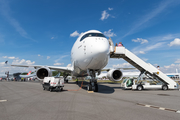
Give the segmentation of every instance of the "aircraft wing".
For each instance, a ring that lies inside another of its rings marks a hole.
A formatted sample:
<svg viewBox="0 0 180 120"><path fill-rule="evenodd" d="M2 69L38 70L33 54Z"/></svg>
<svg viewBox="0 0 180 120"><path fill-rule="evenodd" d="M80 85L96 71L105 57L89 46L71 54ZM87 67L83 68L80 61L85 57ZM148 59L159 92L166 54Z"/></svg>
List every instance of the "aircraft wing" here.
<svg viewBox="0 0 180 120"><path fill-rule="evenodd" d="M73 71L72 67L63 67L53 66L49 66L35 65L12 65L10 66L23 67L34 67L35 69L39 68L44 67L48 68L52 70L55 70L63 72L70 73Z"/></svg>

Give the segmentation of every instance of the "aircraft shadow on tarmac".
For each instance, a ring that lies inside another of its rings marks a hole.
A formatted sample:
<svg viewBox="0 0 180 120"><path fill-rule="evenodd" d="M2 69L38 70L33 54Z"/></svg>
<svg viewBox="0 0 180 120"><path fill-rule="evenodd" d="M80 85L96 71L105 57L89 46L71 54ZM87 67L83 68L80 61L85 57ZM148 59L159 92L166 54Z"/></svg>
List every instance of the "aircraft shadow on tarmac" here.
<svg viewBox="0 0 180 120"><path fill-rule="evenodd" d="M115 89L123 89L120 87L111 87L104 85L101 83L99 84L98 82L98 89L99 87L98 93L109 94L111 94L115 92ZM81 81L79 81L78 84L75 82L73 83L76 84L80 87L81 87ZM88 85L89 83L90 82L83 81L83 85ZM87 87L82 87L82 89L87 90Z"/></svg>

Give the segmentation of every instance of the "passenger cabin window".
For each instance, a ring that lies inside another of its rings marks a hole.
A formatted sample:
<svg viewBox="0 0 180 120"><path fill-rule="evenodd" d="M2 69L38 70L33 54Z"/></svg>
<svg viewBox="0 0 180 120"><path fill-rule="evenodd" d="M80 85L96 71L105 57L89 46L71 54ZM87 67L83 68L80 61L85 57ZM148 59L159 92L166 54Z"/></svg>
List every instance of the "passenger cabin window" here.
<svg viewBox="0 0 180 120"><path fill-rule="evenodd" d="M80 40L81 41L87 37L102 37L106 38L103 34L99 33L87 33L89 34L85 34Z"/></svg>

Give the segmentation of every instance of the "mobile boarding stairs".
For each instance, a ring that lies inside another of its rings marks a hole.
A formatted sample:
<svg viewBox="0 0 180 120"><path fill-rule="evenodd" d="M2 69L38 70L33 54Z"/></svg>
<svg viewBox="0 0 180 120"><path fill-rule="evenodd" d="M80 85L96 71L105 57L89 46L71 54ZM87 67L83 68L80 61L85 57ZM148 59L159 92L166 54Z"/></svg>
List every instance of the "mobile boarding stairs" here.
<svg viewBox="0 0 180 120"><path fill-rule="evenodd" d="M177 83L166 75L155 67L149 63L147 63L145 62L134 54L124 47L114 47L114 45L111 39L109 39L110 47L110 58L123 58L125 60L140 71L141 72L138 78L138 80L142 79L143 75L147 75L145 76L150 77L154 79L155 80L162 82L163 84L168 86L168 89L177 89L178 85Z"/></svg>

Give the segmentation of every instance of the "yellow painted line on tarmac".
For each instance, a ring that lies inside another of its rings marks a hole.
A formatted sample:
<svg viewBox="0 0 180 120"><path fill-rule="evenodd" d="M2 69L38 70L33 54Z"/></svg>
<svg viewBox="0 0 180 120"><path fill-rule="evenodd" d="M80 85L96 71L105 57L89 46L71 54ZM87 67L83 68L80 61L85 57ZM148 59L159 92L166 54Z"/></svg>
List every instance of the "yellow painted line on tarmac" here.
<svg viewBox="0 0 180 120"><path fill-rule="evenodd" d="M6 102L8 100L0 100L0 102Z"/></svg>
<svg viewBox="0 0 180 120"><path fill-rule="evenodd" d="M160 110L165 110L165 108L159 107Z"/></svg>
<svg viewBox="0 0 180 120"><path fill-rule="evenodd" d="M89 93L94 93L94 91L86 91Z"/></svg>

